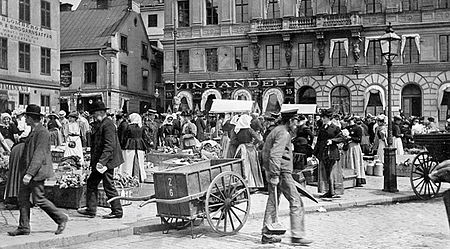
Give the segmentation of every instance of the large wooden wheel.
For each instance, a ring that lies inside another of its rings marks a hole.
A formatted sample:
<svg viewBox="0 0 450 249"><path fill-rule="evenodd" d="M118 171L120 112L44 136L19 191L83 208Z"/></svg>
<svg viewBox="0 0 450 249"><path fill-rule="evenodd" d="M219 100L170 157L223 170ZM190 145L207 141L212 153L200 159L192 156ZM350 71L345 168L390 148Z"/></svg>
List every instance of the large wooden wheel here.
<svg viewBox="0 0 450 249"><path fill-rule="evenodd" d="M420 152L414 159L412 165L411 175L410 180L412 188L415 193L419 198L424 200L434 198L438 193L440 189L441 183L439 182L435 182L430 179L429 175L439 163L427 152Z"/></svg>
<svg viewBox="0 0 450 249"><path fill-rule="evenodd" d="M244 225L249 215L250 209L250 192L247 184L241 176L233 172L223 172L214 178L208 189L206 196L205 205L206 218L213 230L221 234L228 235L237 233Z"/></svg>

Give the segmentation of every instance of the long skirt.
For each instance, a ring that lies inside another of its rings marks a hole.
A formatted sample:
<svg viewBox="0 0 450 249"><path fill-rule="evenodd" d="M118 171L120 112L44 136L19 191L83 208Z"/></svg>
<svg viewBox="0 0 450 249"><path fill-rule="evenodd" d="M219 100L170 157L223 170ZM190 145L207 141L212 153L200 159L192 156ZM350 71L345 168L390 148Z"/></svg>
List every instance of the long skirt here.
<svg viewBox="0 0 450 249"><path fill-rule="evenodd" d="M25 145L25 143L20 143L13 147L11 151L9 162L9 169L4 198L11 198L18 197L19 190L22 179L22 177L20 173L20 161Z"/></svg>
<svg viewBox="0 0 450 249"><path fill-rule="evenodd" d="M262 173L258 158L258 155L255 146L249 143L247 144L242 144L238 146L235 157L239 157L243 159L243 163L245 168L245 175L248 180L248 186L251 188L263 188L264 186L263 174Z"/></svg>
<svg viewBox="0 0 450 249"><path fill-rule="evenodd" d="M338 161L331 161L324 162L324 160L319 160L318 173L318 192L321 193L331 192L334 194L342 195L344 193L343 180L343 176L342 159ZM332 182L332 186L333 190L330 191L329 186L329 180L333 181ZM327 167L331 167L331 172L328 176L328 172ZM329 166L330 162L333 162L333 164Z"/></svg>
<svg viewBox="0 0 450 249"><path fill-rule="evenodd" d="M147 178L145 169L144 165L145 157L145 152L142 150L125 150L124 153L124 162L120 167L119 173L125 175L131 176L135 176L139 178L140 182L145 182L143 181Z"/></svg>
<svg viewBox="0 0 450 249"><path fill-rule="evenodd" d="M49 131L50 133L50 144L56 146L60 146L62 142L62 135L58 129L53 129Z"/></svg>
<svg viewBox="0 0 450 249"><path fill-rule="evenodd" d="M82 144L81 137L79 136L69 136L67 139L67 143L65 147L64 157L74 156L78 156L80 158L80 162L83 163L84 161L83 149ZM70 148L69 145L70 142L75 142L75 148Z"/></svg>
<svg viewBox="0 0 450 249"><path fill-rule="evenodd" d="M359 182L363 182L365 181L361 180L366 178L363 160L363 156L362 152L361 147L358 143L351 142L348 149L345 153L346 155L345 160L346 158L345 164L345 168L350 168L356 171L357 179L361 179L360 180Z"/></svg>
<svg viewBox="0 0 450 249"><path fill-rule="evenodd" d="M378 146L377 153L377 154L379 161L384 164L384 149L386 146L386 144L382 141L380 141Z"/></svg>
<svg viewBox="0 0 450 249"><path fill-rule="evenodd" d="M394 137L393 142L393 147L397 148L396 149L396 154L399 155L404 155L403 143L401 138L397 137Z"/></svg>
<svg viewBox="0 0 450 249"><path fill-rule="evenodd" d="M228 153L229 149L229 145L230 141L229 137L227 135L223 135L220 142L220 145L222 149L222 158L227 158Z"/></svg>

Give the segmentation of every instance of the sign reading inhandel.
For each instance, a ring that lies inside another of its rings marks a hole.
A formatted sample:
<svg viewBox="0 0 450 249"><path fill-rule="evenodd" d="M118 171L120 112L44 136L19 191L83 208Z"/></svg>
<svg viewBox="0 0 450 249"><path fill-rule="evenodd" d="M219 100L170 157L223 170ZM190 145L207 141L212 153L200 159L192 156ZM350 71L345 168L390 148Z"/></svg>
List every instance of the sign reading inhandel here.
<svg viewBox="0 0 450 249"><path fill-rule="evenodd" d="M57 49L57 35L56 31L52 30L45 29L41 27L26 23L20 21L9 17L1 16L0 19L0 36L6 38L39 46L43 46L54 49Z"/></svg>

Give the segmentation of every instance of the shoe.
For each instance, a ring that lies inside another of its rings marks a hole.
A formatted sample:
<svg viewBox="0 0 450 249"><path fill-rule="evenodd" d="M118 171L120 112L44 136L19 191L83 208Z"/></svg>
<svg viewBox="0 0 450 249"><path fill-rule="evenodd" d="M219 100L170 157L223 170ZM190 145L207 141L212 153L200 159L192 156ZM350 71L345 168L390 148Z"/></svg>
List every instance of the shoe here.
<svg viewBox="0 0 450 249"><path fill-rule="evenodd" d="M297 245L301 246L305 246L310 244L314 241L302 238L291 238L291 243Z"/></svg>
<svg viewBox="0 0 450 249"><path fill-rule="evenodd" d="M6 233L10 236L14 236L29 235L30 233L30 231L28 230L21 229L17 229L13 231Z"/></svg>
<svg viewBox="0 0 450 249"><path fill-rule="evenodd" d="M335 194L330 197L334 199L341 198L341 196L336 194Z"/></svg>
<svg viewBox="0 0 450 249"><path fill-rule="evenodd" d="M97 215L94 212L90 211L86 208L81 208L77 210L78 213L82 215L87 216L89 218L93 218Z"/></svg>
<svg viewBox="0 0 450 249"><path fill-rule="evenodd" d="M281 242L281 238L276 237L272 236L270 236L263 234L261 240L262 244L270 244L279 243Z"/></svg>
<svg viewBox="0 0 450 249"><path fill-rule="evenodd" d="M356 184L355 188L356 187L363 187L363 185L361 184Z"/></svg>
<svg viewBox="0 0 450 249"><path fill-rule="evenodd" d="M69 219L69 217L66 213L65 216L66 217L62 223L61 221L60 225L59 223L57 229L55 232L55 236L56 235L62 234L66 227L67 223Z"/></svg>
<svg viewBox="0 0 450 249"><path fill-rule="evenodd" d="M103 219L119 219L123 217L123 215L121 214L117 214L111 213L106 215L105 216L104 214Z"/></svg>
<svg viewBox="0 0 450 249"><path fill-rule="evenodd" d="M332 195L329 193L325 193L327 194L320 195L319 198L332 198Z"/></svg>

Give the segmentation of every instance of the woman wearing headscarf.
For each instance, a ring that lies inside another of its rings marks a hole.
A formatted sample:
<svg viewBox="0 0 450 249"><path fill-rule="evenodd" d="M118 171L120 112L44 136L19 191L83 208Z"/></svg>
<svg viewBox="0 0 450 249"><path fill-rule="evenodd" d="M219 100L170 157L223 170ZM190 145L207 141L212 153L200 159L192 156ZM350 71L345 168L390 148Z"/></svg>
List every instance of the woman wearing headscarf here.
<svg viewBox="0 0 450 249"><path fill-rule="evenodd" d="M381 115L377 117L377 122L378 126L376 128L375 132L374 149L377 149L377 155L379 159L383 164L384 162L384 148L387 147L387 136L388 131L386 125L386 117L385 115Z"/></svg>
<svg viewBox="0 0 450 249"><path fill-rule="evenodd" d="M230 122L230 126L226 128L229 129L228 135L230 140L229 142L228 151L226 157L227 158L234 158L238 145L239 145L237 141L236 135L235 128L238 122L239 116L240 115L234 115ZM224 128L223 128L224 130L226 129Z"/></svg>
<svg viewBox="0 0 450 249"><path fill-rule="evenodd" d="M124 175L136 177L142 182L147 178L144 165L145 153L147 149L146 145L143 138L142 118L138 113L134 113L129 116L130 122L125 131L124 137L126 141L124 162L120 168L119 172Z"/></svg>
<svg viewBox="0 0 450 249"><path fill-rule="evenodd" d="M79 158L79 162L82 163L84 162L84 158L82 145L81 134L81 130L78 122L77 121L78 117L78 113L76 112L71 112L69 115L68 119L68 123L66 125L63 129L65 133L64 135L66 143L64 155L64 157L76 156Z"/></svg>
<svg viewBox="0 0 450 249"><path fill-rule="evenodd" d="M161 126L161 132L160 132L164 145L170 147L174 147L178 142L176 135L177 135L177 130L175 129L174 122L174 116L169 114L168 114L163 122Z"/></svg>
<svg viewBox="0 0 450 249"><path fill-rule="evenodd" d="M236 140L238 144L236 155L244 160L245 174L250 188L263 188L264 184L263 177L257 154L256 148L255 144L259 144L262 143L261 136L251 128L251 122L253 118L246 114L240 117L234 130L236 134Z"/></svg>
<svg viewBox="0 0 450 249"><path fill-rule="evenodd" d="M60 146L62 142L63 141L61 132L62 126L56 114L54 113L52 113L48 115L48 119L47 128L50 133L50 144L56 146Z"/></svg>
<svg viewBox="0 0 450 249"><path fill-rule="evenodd" d="M1 118L0 131L1 134L10 148L11 147L13 146L16 139L18 137L19 131L17 127L12 121L10 114L6 113L2 113L0 117Z"/></svg>

